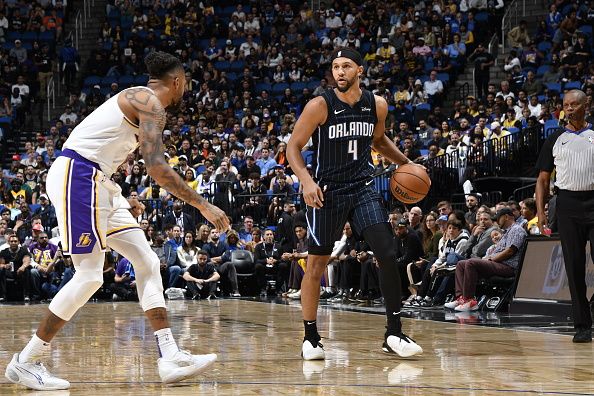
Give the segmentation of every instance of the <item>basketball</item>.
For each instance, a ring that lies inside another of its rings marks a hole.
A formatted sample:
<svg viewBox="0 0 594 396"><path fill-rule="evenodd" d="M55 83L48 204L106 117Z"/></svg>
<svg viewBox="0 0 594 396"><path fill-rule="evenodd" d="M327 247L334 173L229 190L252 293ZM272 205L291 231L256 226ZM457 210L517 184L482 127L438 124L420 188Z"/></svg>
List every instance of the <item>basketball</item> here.
<svg viewBox="0 0 594 396"><path fill-rule="evenodd" d="M425 169L419 166L409 164L405 164L398 167L393 173L390 179L390 189L395 198L406 204L412 204L421 201L427 194L431 186L431 181Z"/></svg>

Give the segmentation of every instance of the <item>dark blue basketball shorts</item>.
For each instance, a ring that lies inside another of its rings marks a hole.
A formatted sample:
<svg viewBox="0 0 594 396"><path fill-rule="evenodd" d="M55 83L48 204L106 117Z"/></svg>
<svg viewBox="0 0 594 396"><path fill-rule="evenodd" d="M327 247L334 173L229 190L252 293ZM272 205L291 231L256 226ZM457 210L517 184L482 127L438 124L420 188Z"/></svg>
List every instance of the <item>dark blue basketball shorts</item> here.
<svg viewBox="0 0 594 396"><path fill-rule="evenodd" d="M335 242L341 238L345 222L349 222L355 233L361 235L366 228L376 224L388 222L388 214L378 194L369 184L356 188L351 184L326 184L326 188L320 185L324 193L324 200L323 207L319 209L307 206L306 214L309 238L309 253L316 255L327 255L331 253Z"/></svg>

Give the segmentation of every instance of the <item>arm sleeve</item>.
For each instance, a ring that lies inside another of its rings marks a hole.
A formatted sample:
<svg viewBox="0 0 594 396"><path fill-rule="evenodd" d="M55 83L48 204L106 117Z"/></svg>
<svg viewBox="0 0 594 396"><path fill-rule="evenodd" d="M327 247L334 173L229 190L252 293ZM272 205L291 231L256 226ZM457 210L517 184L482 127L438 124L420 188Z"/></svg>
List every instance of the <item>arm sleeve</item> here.
<svg viewBox="0 0 594 396"><path fill-rule="evenodd" d="M537 171L553 172L554 167L553 148L557 139L564 131L560 128L548 137L541 148L535 167Z"/></svg>

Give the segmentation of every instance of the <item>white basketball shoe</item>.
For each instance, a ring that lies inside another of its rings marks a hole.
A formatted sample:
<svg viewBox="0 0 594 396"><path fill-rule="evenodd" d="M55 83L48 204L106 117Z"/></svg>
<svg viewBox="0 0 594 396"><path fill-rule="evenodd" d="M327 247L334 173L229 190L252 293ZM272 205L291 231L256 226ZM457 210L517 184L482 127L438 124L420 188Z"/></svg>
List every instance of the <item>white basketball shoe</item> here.
<svg viewBox="0 0 594 396"><path fill-rule="evenodd" d="M217 354L193 355L188 352L180 350L176 353L172 359L158 358L158 368L159 374L163 383L169 383L178 382L196 375L204 371L214 363L217 359Z"/></svg>
<svg viewBox="0 0 594 396"><path fill-rule="evenodd" d="M19 353L15 353L11 361L8 365L5 371L5 377L10 381L16 384L20 384L35 390L62 390L69 389L70 385L68 381L53 376L40 362L32 363L20 363L18 360Z"/></svg>
<svg viewBox="0 0 594 396"><path fill-rule="evenodd" d="M325 352L323 346L320 342L315 343L315 344L308 340L304 340L303 342L301 355L304 360L325 360Z"/></svg>
<svg viewBox="0 0 594 396"><path fill-rule="evenodd" d="M410 357L416 355L422 354L423 350L416 342L407 336L403 333L399 333L398 335L391 335L387 337L384 343L382 348L384 352L389 353L395 353L402 357Z"/></svg>

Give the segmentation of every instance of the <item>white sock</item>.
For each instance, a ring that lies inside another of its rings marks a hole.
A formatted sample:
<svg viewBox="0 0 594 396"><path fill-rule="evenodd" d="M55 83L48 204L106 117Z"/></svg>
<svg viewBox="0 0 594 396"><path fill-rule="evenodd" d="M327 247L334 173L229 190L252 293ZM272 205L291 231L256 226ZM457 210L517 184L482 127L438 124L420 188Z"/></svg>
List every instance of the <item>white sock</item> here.
<svg viewBox="0 0 594 396"><path fill-rule="evenodd" d="M170 328L165 328L154 332L157 343L159 353L160 357L167 359L171 359L179 349L173 336Z"/></svg>
<svg viewBox="0 0 594 396"><path fill-rule="evenodd" d="M332 293L332 288L330 287L325 287L325 291L329 293Z"/></svg>
<svg viewBox="0 0 594 396"><path fill-rule="evenodd" d="M34 335L19 355L18 360L21 363L26 363L47 353L50 351L50 344L44 341L35 334Z"/></svg>

